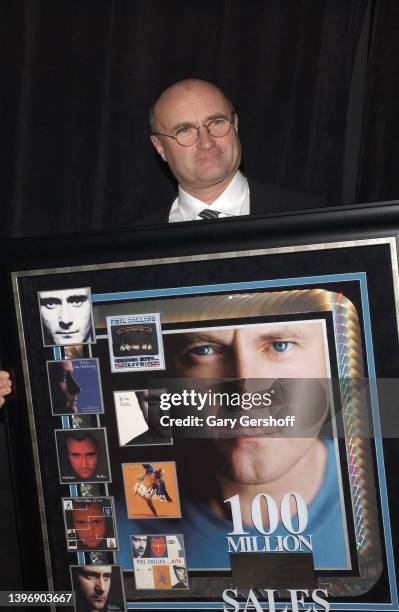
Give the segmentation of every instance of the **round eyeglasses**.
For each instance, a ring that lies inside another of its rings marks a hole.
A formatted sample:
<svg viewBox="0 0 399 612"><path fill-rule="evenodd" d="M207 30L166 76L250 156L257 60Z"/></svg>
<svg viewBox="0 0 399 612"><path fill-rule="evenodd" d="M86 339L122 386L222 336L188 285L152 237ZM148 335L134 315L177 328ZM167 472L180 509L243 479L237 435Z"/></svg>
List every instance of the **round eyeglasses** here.
<svg viewBox="0 0 399 612"><path fill-rule="evenodd" d="M174 135L155 132L150 133L156 136L165 136L173 139L180 145L186 147L192 146L198 142L199 138L199 132L202 127L206 128L210 136L217 138L225 137L231 129L235 112L229 120L227 117L217 117L212 119L198 127L191 125L184 125L178 129Z"/></svg>

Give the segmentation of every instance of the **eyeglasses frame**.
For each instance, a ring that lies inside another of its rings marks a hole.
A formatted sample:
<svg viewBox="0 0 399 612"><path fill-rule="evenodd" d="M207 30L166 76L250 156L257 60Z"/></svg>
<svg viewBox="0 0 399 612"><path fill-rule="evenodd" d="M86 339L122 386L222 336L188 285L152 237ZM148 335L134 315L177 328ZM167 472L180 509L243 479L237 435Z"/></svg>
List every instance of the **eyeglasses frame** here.
<svg viewBox="0 0 399 612"><path fill-rule="evenodd" d="M209 135L213 138L222 138L228 134L231 130L234 120L234 116L238 114L234 111L233 111L230 119L228 119L230 126L226 133L222 136L215 136L211 134L209 130L209 126L216 118L210 120L206 123L202 124L199 126L191 126L197 130L197 136L196 140L192 144L188 145L183 144L178 141L176 136L169 134L162 133L158 132L151 132L150 135L153 136L163 136L168 137L174 140L181 146L187 148L195 145L199 140L199 132L201 128L205 127ZM220 117L226 119L228 117Z"/></svg>

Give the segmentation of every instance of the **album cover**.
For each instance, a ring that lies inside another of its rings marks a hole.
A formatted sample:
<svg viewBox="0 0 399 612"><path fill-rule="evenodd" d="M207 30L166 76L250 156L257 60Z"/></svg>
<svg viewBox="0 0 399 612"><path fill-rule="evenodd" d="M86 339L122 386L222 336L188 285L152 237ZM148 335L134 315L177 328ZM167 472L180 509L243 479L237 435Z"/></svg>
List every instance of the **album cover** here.
<svg viewBox="0 0 399 612"><path fill-rule="evenodd" d="M44 346L59 346L88 344L95 342L95 330L94 330L90 287L68 289L40 291L38 295L43 341Z"/></svg>
<svg viewBox="0 0 399 612"><path fill-rule="evenodd" d="M99 363L99 359L71 359L46 361L52 414L55 416L73 414L80 414L103 413L103 404Z"/></svg>
<svg viewBox="0 0 399 612"><path fill-rule="evenodd" d="M148 313L113 317L107 317L107 329L112 372L131 371L160 370L164 369L164 361L160 317L159 313Z"/></svg>
<svg viewBox="0 0 399 612"><path fill-rule="evenodd" d="M159 401L153 401L155 395L154 390L143 389L135 391L114 391L114 399L116 419L120 446L139 446L171 444L172 442L170 428L165 428L160 423L161 413ZM159 389L156 394L161 393Z"/></svg>
<svg viewBox="0 0 399 612"><path fill-rule="evenodd" d="M73 429L58 429L54 431L57 449L58 464L61 484L86 483L103 483L111 481L111 475L108 448L105 428L77 428Z"/></svg>
<svg viewBox="0 0 399 612"><path fill-rule="evenodd" d="M129 518L151 518L155 519L164 517L175 518L181 517L180 505L175 462L156 462L152 463L126 463L122 465L127 514Z"/></svg>
<svg viewBox="0 0 399 612"><path fill-rule="evenodd" d="M67 542L67 547L68 551L117 550L117 542L114 518L114 506L112 497L72 497L62 499L62 507L63 511Z"/></svg>
<svg viewBox="0 0 399 612"><path fill-rule="evenodd" d="M160 534L156 535L152 534L136 534L130 536L132 551L134 576L136 589L189 589L187 569L185 558L183 535L179 534Z"/></svg>
<svg viewBox="0 0 399 612"><path fill-rule="evenodd" d="M70 568L72 589L75 593L75 612L85 612L99 610L106 612L125 612L127 608L122 575L120 566L111 564L109 565L91 564L89 565L71 565Z"/></svg>

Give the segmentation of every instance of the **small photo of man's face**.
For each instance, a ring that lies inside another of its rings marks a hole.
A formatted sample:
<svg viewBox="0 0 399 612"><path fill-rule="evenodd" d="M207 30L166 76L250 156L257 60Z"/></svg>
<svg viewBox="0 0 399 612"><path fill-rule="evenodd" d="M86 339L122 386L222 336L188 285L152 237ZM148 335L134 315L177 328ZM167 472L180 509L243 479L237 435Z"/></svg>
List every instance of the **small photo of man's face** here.
<svg viewBox="0 0 399 612"><path fill-rule="evenodd" d="M49 366L49 375L51 395L53 405L53 409L56 414L73 414L78 412L78 395L81 391L81 388L74 377L74 367L72 361L61 361L57 362L51 362Z"/></svg>
<svg viewBox="0 0 399 612"><path fill-rule="evenodd" d="M188 582L187 573L185 567L181 566L183 567L174 566L174 570L176 577L178 581L181 585L188 586Z"/></svg>
<svg viewBox="0 0 399 612"><path fill-rule="evenodd" d="M88 548L93 549L97 547L104 547L103 539L104 539L106 531L106 521L101 506L95 503L91 503L85 508L73 509L73 524L77 534L77 536Z"/></svg>
<svg viewBox="0 0 399 612"><path fill-rule="evenodd" d="M76 429L61 429L55 430L55 438L57 449L60 480L60 484L85 483L111 482L106 432L104 428L78 428Z"/></svg>
<svg viewBox="0 0 399 612"><path fill-rule="evenodd" d="M92 436L88 436L81 441L76 440L71 437L66 437L67 458L72 469L81 479L89 479L95 472L98 461L98 452L96 440Z"/></svg>
<svg viewBox="0 0 399 612"><path fill-rule="evenodd" d="M61 290L39 292L39 297L40 311L42 323L44 346L64 345L72 345L92 343L94 338L93 327L91 301L91 292L89 287L84 288Z"/></svg>
<svg viewBox="0 0 399 612"><path fill-rule="evenodd" d="M147 536L138 535L132 537L132 544L133 556L136 557L142 557L144 554L146 549L147 543Z"/></svg>
<svg viewBox="0 0 399 612"><path fill-rule="evenodd" d="M72 588L75 593L75 612L95 612L99 611L108 612L126 612L126 600L124 592L122 575L120 566L105 564L102 562L90 565L76 565L70 566Z"/></svg>
<svg viewBox="0 0 399 612"><path fill-rule="evenodd" d="M104 609L107 601L111 584L112 566L91 566L83 566L77 570L76 579L79 596L87 607L86 609L91 611Z"/></svg>

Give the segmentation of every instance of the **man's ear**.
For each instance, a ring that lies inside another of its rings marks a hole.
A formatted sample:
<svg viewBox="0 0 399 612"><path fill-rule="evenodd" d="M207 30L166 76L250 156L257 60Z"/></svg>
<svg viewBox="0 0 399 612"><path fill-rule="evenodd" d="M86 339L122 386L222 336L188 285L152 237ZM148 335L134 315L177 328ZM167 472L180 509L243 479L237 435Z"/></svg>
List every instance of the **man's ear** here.
<svg viewBox="0 0 399 612"><path fill-rule="evenodd" d="M150 137L153 145L155 148L157 152L166 163L166 158L163 145L157 136L151 135Z"/></svg>
<svg viewBox="0 0 399 612"><path fill-rule="evenodd" d="M234 128L237 133L238 133L238 114L236 113L234 113L233 122Z"/></svg>

